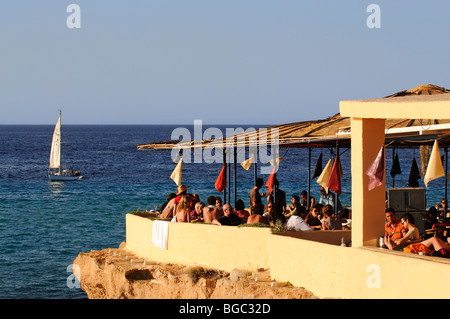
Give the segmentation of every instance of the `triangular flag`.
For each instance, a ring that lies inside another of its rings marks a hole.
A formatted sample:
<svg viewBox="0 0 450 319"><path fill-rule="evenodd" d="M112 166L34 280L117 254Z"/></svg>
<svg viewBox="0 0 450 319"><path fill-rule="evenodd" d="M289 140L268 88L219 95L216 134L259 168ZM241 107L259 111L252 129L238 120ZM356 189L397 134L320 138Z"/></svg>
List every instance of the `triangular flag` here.
<svg viewBox="0 0 450 319"><path fill-rule="evenodd" d="M318 158L313 175L311 179L313 179L319 176L322 172L322 153L321 153Z"/></svg>
<svg viewBox="0 0 450 319"><path fill-rule="evenodd" d="M226 188L226 181L227 177L226 168L226 163L224 163L221 171L215 183L215 187L218 192L221 192L225 190Z"/></svg>
<svg viewBox="0 0 450 319"><path fill-rule="evenodd" d="M249 170L250 167L254 160L254 156L253 156L248 159L242 162L241 165L245 170Z"/></svg>
<svg viewBox="0 0 450 319"><path fill-rule="evenodd" d="M377 187L382 185L384 174L384 145L382 145L382 146L376 157L366 172L366 176L367 174L370 178L368 187L369 191L372 190Z"/></svg>
<svg viewBox="0 0 450 319"><path fill-rule="evenodd" d="M401 169L399 160L398 155L398 153L396 153L393 161L392 166L390 173L393 179L395 175L397 175L401 174Z"/></svg>
<svg viewBox="0 0 450 319"><path fill-rule="evenodd" d="M339 160L338 165L337 169L338 167L339 178L342 178L343 176L343 172L340 159Z"/></svg>
<svg viewBox="0 0 450 319"><path fill-rule="evenodd" d="M327 194L328 192L328 187L326 186L328 181L331 170L333 160L331 158L326 165L322 172L318 178L316 182L326 189Z"/></svg>
<svg viewBox="0 0 450 319"><path fill-rule="evenodd" d="M335 192L336 194L340 195L342 192L341 187L341 183L340 179L342 176L342 170L339 156L337 156L332 167L326 186L328 188Z"/></svg>
<svg viewBox="0 0 450 319"><path fill-rule="evenodd" d="M265 186L269 189L269 191L270 193L273 189L274 184L276 175L277 167L277 165L274 165L270 175L266 182Z"/></svg>
<svg viewBox="0 0 450 319"><path fill-rule="evenodd" d="M435 140L431 155L428 164L426 173L424 178L424 182L427 187L428 182L432 180L440 177L445 176L445 175L441 159L440 154L439 148L437 140Z"/></svg>
<svg viewBox="0 0 450 319"><path fill-rule="evenodd" d="M175 182L177 186L179 186L181 185L182 169L182 158L180 158L180 159L174 170L170 176L171 179Z"/></svg>
<svg viewBox="0 0 450 319"><path fill-rule="evenodd" d="M414 157L413 160L410 170L408 182L408 186L411 187L419 187L419 185L418 181L420 178L420 172L416 161Z"/></svg>

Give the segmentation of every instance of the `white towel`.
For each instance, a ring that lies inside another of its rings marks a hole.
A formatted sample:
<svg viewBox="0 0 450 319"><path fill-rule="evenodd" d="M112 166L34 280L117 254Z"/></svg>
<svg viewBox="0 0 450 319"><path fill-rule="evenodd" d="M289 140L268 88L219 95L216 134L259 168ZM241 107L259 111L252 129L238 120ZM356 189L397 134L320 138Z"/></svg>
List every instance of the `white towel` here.
<svg viewBox="0 0 450 319"><path fill-rule="evenodd" d="M154 222L153 220L152 237L152 244L162 249L168 249L168 232L169 222L165 221L155 220Z"/></svg>

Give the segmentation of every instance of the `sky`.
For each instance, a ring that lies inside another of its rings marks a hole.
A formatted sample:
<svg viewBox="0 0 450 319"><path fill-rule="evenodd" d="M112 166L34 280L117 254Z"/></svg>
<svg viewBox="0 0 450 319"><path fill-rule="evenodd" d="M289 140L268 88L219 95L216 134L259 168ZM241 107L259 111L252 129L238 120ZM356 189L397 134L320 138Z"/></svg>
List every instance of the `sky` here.
<svg viewBox="0 0 450 319"><path fill-rule="evenodd" d="M195 120L202 120L204 124L260 124L271 125L326 118L339 112L339 101L382 97L423 84L432 84L450 88L449 63L450 1L432 1L292 0L135 0L131 1L101 0L25 0L21 1L3 0L0 4L0 124L55 124L61 108L64 124L193 124ZM66 12L70 4L77 4L80 9L78 19L72 20L74 11ZM80 28L69 28L67 19L79 22ZM379 15L367 8L372 4L378 5ZM367 20L379 22L379 27L369 28Z"/></svg>

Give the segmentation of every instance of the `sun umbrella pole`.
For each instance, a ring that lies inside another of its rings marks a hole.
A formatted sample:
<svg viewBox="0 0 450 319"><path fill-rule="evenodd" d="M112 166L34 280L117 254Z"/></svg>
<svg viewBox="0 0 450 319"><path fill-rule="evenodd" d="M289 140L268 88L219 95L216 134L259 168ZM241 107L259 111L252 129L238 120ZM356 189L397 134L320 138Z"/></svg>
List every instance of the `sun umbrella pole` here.
<svg viewBox="0 0 450 319"><path fill-rule="evenodd" d="M237 162L237 147L235 147L234 150L234 206L236 206L237 196Z"/></svg>
<svg viewBox="0 0 450 319"><path fill-rule="evenodd" d="M335 194L335 205L334 205L335 211L335 215L337 218L338 214L338 204L339 200L338 196L339 196L337 192ZM337 140L336 142L336 156L335 160L337 161L338 160L339 152L339 146Z"/></svg>
<svg viewBox="0 0 450 319"><path fill-rule="evenodd" d="M393 165L395 158L395 146L392 146L392 165ZM392 188L395 188L395 175L393 175L392 178Z"/></svg>
<svg viewBox="0 0 450 319"><path fill-rule="evenodd" d="M448 147L446 147L444 148L445 156L445 195L444 195L446 206L446 210L444 214L444 218L446 219L447 218L448 204L448 182L447 178L448 170Z"/></svg>
<svg viewBox="0 0 450 319"><path fill-rule="evenodd" d="M226 148L223 148L223 161L225 165L226 163ZM225 187L223 191L224 193L224 197L223 202L226 203L227 193L227 187Z"/></svg>
<svg viewBox="0 0 450 319"><path fill-rule="evenodd" d="M255 147L254 156L254 185L256 185L257 177L257 151Z"/></svg>
<svg viewBox="0 0 450 319"><path fill-rule="evenodd" d="M308 183L307 188L308 186L307 197L307 210L309 209L310 203L310 190L311 172L311 147L308 147Z"/></svg>
<svg viewBox="0 0 450 319"><path fill-rule="evenodd" d="M230 204L231 200L231 184L230 186L231 179L231 175L230 177L231 171L231 164L232 163L228 162L227 169L227 176L228 182L227 180L228 190L228 200L229 201L225 202ZM229 159L230 161L230 158Z"/></svg>

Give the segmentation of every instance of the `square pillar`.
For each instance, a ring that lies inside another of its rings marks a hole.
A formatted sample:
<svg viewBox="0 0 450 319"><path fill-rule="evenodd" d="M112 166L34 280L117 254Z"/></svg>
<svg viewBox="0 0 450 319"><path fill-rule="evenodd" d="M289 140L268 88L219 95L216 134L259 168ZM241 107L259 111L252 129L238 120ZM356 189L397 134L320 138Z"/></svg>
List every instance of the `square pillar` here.
<svg viewBox="0 0 450 319"><path fill-rule="evenodd" d="M376 246L378 241L379 237L384 235L385 207L386 196L385 185L385 172L382 185L370 191L368 190L369 178L366 173L385 141L385 119L351 118L351 158L352 192L352 247L369 246Z"/></svg>

